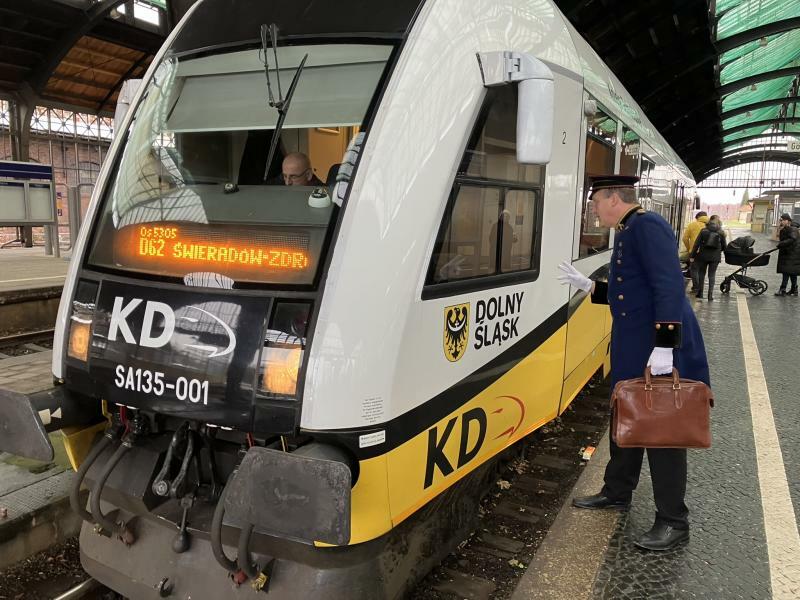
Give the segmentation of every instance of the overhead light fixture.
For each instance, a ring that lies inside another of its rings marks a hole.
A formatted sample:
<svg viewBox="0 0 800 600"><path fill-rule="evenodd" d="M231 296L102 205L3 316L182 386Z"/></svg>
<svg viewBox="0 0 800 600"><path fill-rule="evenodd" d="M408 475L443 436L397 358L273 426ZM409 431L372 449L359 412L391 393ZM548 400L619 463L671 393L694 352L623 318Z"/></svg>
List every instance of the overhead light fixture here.
<svg viewBox="0 0 800 600"><path fill-rule="evenodd" d="M759 40L759 46L761 47L765 47L768 45L768 41L767 37L761 37Z"/></svg>

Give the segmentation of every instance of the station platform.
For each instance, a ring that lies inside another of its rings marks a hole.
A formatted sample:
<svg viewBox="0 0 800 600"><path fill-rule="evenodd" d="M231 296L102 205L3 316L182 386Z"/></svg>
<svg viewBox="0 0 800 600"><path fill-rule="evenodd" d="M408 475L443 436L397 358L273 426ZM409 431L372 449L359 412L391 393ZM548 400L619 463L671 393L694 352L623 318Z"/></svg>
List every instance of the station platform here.
<svg viewBox="0 0 800 600"><path fill-rule="evenodd" d="M69 253L58 258L46 255L43 247L0 249L0 337L22 331L43 330L52 328L56 315L61 293L69 265Z"/></svg>
<svg viewBox="0 0 800 600"><path fill-rule="evenodd" d="M6 248L0 249L0 294L54 287L63 287L69 263L69 253L58 258L46 255L43 247L34 247L32 248Z"/></svg>
<svg viewBox="0 0 800 600"><path fill-rule="evenodd" d="M14 456L0 452L0 570L77 534L80 529L81 519L70 510L68 496L75 474L69 464L59 432L50 434L55 452L54 460L49 463L43 463ZM31 354L7 358L0 360L0 388L28 394L52 387L51 351L41 351Z"/></svg>
<svg viewBox="0 0 800 600"><path fill-rule="evenodd" d="M689 451L688 502L692 534L688 544L662 554L636 549L631 540L652 526L655 510L646 459L630 511L625 513L579 510L566 503L516 588L511 600L728 599L787 600L800 598L800 542L797 525L800 514L800 411L797 374L800 369L800 301L795 297L775 297L781 278L776 273L777 256L772 254L769 266L750 270L750 275L768 282L768 292L756 297L735 286L728 295L718 293L720 280L737 267L720 264L714 301L691 299L702 328L709 360L716 405L712 411L712 449ZM608 450L607 436L573 490L573 497L597 493L601 488ZM749 234L756 238L756 253L776 246L764 235L734 230L733 237Z"/></svg>

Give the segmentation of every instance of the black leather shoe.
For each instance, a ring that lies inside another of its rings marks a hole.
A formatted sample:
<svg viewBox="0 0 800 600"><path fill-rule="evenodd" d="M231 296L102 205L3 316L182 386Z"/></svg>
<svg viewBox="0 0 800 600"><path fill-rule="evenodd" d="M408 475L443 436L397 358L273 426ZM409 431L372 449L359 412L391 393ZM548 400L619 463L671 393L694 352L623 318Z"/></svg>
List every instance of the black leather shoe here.
<svg viewBox="0 0 800 600"><path fill-rule="evenodd" d="M792 290L791 289L788 293L787 291L787 295L792 296L798 296L798 290L796 289Z"/></svg>
<svg viewBox="0 0 800 600"><path fill-rule="evenodd" d="M787 294L788 293L784 290L782 289L778 289L780 290L773 295L778 296L786 296Z"/></svg>
<svg viewBox="0 0 800 600"><path fill-rule="evenodd" d="M572 503L574 507L585 509L600 509L623 510L627 510L630 505L630 501L612 500L601 494L597 494L589 496L573 498Z"/></svg>
<svg viewBox="0 0 800 600"><path fill-rule="evenodd" d="M636 538L633 543L638 547L646 550L657 551L663 551L671 549L689 540L689 529L676 529L668 524L657 522L653 526L649 531Z"/></svg>

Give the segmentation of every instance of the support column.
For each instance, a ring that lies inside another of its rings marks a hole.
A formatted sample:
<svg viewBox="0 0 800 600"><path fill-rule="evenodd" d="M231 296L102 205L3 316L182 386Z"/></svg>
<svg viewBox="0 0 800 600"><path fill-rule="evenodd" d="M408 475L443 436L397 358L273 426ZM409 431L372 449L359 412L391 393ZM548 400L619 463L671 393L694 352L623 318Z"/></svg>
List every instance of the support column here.
<svg viewBox="0 0 800 600"><path fill-rule="evenodd" d="M26 162L30 160L30 124L35 104L34 102L15 99L10 102L10 131L12 151L12 160ZM21 231L20 238L23 242L25 247L33 247L32 226L24 226L17 229Z"/></svg>

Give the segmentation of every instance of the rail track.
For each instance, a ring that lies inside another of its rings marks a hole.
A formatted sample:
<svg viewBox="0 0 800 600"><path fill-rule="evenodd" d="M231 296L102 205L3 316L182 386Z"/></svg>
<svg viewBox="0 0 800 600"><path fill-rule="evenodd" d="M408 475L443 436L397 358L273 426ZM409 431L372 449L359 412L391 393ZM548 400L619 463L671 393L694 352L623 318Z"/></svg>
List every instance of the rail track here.
<svg viewBox="0 0 800 600"><path fill-rule="evenodd" d="M44 330L28 331L24 331L16 333L10 335L0 336L0 360L6 358L34 353L51 349L54 329L45 329Z"/></svg>

